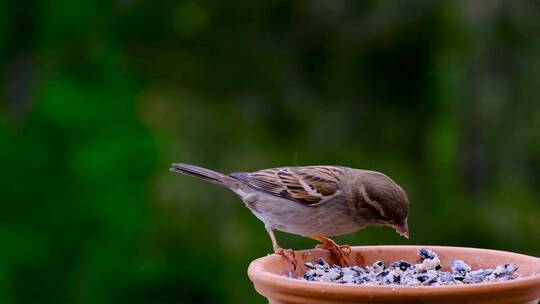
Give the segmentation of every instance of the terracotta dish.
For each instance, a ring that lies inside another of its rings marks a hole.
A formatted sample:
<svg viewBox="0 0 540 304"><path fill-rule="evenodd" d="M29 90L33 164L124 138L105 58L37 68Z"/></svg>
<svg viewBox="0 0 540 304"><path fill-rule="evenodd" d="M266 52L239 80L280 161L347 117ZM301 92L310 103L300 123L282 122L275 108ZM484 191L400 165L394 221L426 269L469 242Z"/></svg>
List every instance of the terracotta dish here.
<svg viewBox="0 0 540 304"><path fill-rule="evenodd" d="M517 263L520 267L517 272L520 277L514 280L500 282L445 286L374 286L312 282L285 277L284 274L292 270L290 265L280 256L266 256L253 261L249 267L248 274L258 292L269 299L270 303L396 303L524 303L537 304L540 297L540 258L515 253L484 249L435 246L367 246L352 248L351 258L356 265L363 266L381 260L386 263L403 259L413 262L418 260L417 251L422 248L427 248L437 252L444 266L442 270L449 271L450 259L462 259L474 268L493 268L500 264L512 262ZM294 275L299 277L307 270L303 263L307 261L313 262L319 257L323 257L328 261L332 261L327 251L318 249L295 252L299 263Z"/></svg>

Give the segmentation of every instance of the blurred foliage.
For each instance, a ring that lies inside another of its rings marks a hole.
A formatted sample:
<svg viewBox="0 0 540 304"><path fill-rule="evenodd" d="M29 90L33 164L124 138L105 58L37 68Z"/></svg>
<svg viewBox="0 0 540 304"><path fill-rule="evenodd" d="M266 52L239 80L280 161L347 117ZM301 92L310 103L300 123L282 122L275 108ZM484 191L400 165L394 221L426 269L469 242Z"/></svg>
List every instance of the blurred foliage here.
<svg viewBox="0 0 540 304"><path fill-rule="evenodd" d="M380 244L435 244L483 247L540 255L540 7L536 1L190 1L154 1L132 0L106 1L0 1L0 169L0 303L163 303L265 303L252 287L245 272L250 261L272 250L263 226L232 193L201 181L172 174L167 169L171 162L190 162L226 172L251 170L287 165L336 164L387 172L407 190L412 206L410 218L411 240L405 241L388 228L374 227L336 240L355 245ZM315 242L279 232L278 237L284 247L310 248Z"/></svg>

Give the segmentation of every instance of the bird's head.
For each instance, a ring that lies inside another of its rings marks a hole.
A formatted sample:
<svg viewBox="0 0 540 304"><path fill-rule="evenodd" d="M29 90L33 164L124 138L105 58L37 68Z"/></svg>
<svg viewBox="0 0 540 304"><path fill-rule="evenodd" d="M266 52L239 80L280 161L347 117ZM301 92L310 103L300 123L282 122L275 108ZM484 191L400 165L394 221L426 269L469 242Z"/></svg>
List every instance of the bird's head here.
<svg viewBox="0 0 540 304"><path fill-rule="evenodd" d="M406 193L400 186L387 176L379 172L371 171L364 171L361 180L361 191L365 205L371 209L372 219L375 224L387 226L394 228L397 233L408 239L409 233L407 220L409 211L409 202Z"/></svg>

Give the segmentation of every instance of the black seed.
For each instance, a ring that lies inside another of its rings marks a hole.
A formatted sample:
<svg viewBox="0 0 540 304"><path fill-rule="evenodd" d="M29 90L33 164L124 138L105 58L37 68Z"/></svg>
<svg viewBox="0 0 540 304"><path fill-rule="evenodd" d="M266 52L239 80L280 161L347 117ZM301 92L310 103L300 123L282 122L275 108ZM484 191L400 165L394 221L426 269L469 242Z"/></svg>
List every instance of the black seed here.
<svg viewBox="0 0 540 304"><path fill-rule="evenodd" d="M406 261L402 260L400 261L394 262L390 264L390 266L398 268L403 271L404 271L412 267L412 265Z"/></svg>
<svg viewBox="0 0 540 304"><path fill-rule="evenodd" d="M437 255L432 251L428 249L422 248L424 249L420 249L419 254L422 259L432 259L436 257Z"/></svg>
<svg viewBox="0 0 540 304"><path fill-rule="evenodd" d="M518 268L518 265L514 263L510 263L506 264L500 265L494 270L496 278L500 278L511 274L515 272Z"/></svg>
<svg viewBox="0 0 540 304"><path fill-rule="evenodd" d="M376 275L378 276L375 277L384 277L388 275L390 273L388 272L390 271L387 270L383 271Z"/></svg>
<svg viewBox="0 0 540 304"><path fill-rule="evenodd" d="M451 273L447 272L440 272L439 277L439 281L440 279L441 283L446 284L455 283L455 280Z"/></svg>
<svg viewBox="0 0 540 304"><path fill-rule="evenodd" d="M491 268L486 270L480 270L472 271L466 275L464 279L463 280L464 283L469 283L467 284L474 283L479 283L485 281L487 276L489 276L492 272Z"/></svg>
<svg viewBox="0 0 540 304"><path fill-rule="evenodd" d="M465 277L468 271L469 272L471 269L471 267L463 261L461 260L451 260L451 267L453 275L457 278L458 277Z"/></svg>

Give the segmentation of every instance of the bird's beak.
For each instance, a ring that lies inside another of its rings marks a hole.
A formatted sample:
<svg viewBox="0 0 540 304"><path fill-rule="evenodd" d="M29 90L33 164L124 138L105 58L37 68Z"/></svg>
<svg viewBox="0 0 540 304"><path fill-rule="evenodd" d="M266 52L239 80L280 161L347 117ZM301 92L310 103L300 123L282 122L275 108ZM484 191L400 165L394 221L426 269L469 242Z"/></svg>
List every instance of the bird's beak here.
<svg viewBox="0 0 540 304"><path fill-rule="evenodd" d="M409 234L407 221L406 221L401 225L394 225L393 227L397 233L406 238L407 239L409 239Z"/></svg>

